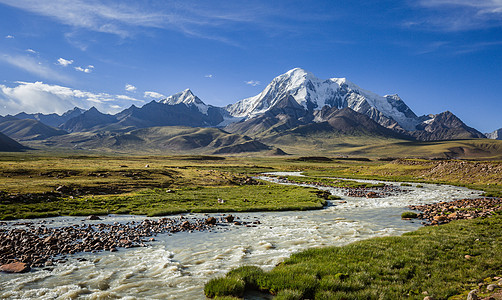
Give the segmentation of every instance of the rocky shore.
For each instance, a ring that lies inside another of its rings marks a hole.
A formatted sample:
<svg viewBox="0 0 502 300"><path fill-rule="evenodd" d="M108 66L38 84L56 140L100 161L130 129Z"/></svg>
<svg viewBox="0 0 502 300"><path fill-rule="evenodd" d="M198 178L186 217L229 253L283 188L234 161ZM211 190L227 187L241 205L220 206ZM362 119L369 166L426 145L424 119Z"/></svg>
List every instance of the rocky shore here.
<svg viewBox="0 0 502 300"><path fill-rule="evenodd" d="M276 179L280 183L284 183L305 184L312 185L316 187L327 187L339 189L344 191L344 195L349 197L374 198L382 198L402 194L409 192L409 190L396 186L392 185L384 184L376 186L366 187L342 187L338 185L334 184L327 184L323 182L308 181L294 180L290 180L285 177L280 176Z"/></svg>
<svg viewBox="0 0 502 300"><path fill-rule="evenodd" d="M465 219L484 218L492 215L502 210L502 198L477 198L475 199L462 199L449 202L445 202L423 205L411 205L407 207L413 210L422 211L417 215L418 219L424 220L423 225L436 225L445 224L455 220Z"/></svg>
<svg viewBox="0 0 502 300"><path fill-rule="evenodd" d="M155 240L153 236L162 233L174 234L173 233L211 230L216 226L226 224L256 226L260 221L248 222L237 221L233 215L224 215L219 217L195 218L180 217L176 218L146 219L141 222L132 221L122 224L117 222L110 224L95 222L101 218L94 216L89 216L84 224L61 227L50 227L45 225L45 220L38 223L31 222L15 223L0 222L0 271L17 273L29 271L33 267L49 267L56 263L65 261L65 256L81 252L116 251L120 248L142 247Z"/></svg>

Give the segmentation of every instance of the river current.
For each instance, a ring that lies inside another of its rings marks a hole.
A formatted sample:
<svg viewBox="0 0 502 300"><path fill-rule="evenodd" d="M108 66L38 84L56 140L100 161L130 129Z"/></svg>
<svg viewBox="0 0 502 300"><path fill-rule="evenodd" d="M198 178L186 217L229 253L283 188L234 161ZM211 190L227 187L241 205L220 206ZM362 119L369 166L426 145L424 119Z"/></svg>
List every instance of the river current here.
<svg viewBox="0 0 502 300"><path fill-rule="evenodd" d="M209 279L223 275L230 270L242 265L255 265L268 270L295 252L314 247L337 246L360 240L378 236L392 236L415 230L422 226L418 220L412 221L401 220L400 216L410 204L424 204L479 196L479 192L463 188L444 185L424 184L420 187L412 186L400 187L407 192L383 198L359 198L343 196L344 190L332 188L322 188L342 197L342 201L332 201L328 207L322 210L306 211L254 213L238 213L232 214L245 221L259 220L261 224L256 227L229 225L220 227L210 232L177 233L172 235L160 233L148 247L126 249L120 248L118 252L85 253L69 256L67 262L58 264L48 269L39 269L23 274L0 274L0 298L19 299L204 299L203 286ZM63 226L94 222L75 217L59 217L44 220L46 226ZM142 221L146 217L110 215L97 222L115 222ZM297 173L275 173L275 175L300 175ZM278 181L265 175L261 179ZM385 182L399 187L400 183Z"/></svg>

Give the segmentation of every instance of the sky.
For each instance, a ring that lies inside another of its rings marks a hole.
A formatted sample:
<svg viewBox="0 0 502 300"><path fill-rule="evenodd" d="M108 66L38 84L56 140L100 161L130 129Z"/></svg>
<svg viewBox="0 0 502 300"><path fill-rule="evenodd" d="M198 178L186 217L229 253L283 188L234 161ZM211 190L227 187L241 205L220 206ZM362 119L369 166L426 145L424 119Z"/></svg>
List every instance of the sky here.
<svg viewBox="0 0 502 300"><path fill-rule="evenodd" d="M434 114L449 110L461 118L467 125L487 133L502 127L502 0L403 0L399 1L333 0L257 0L253 1L157 0L0 0L0 115L22 112L62 113L76 106L87 109L93 106L106 113L116 113L132 105L139 106L188 89L209 105L223 106L260 93L273 78L295 67L303 68L320 78L344 77L363 88L381 95L397 93L417 115Z"/></svg>

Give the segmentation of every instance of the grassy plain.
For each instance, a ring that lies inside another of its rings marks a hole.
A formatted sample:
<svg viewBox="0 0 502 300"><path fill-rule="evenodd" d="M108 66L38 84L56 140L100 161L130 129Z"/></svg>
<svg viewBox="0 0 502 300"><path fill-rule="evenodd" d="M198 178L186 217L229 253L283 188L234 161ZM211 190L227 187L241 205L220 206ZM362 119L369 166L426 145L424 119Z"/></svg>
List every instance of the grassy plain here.
<svg viewBox="0 0 502 300"><path fill-rule="evenodd" d="M214 212L272 210L298 210L322 208L324 201L311 190L270 184L259 185L250 176L269 171L301 171L309 177L289 179L313 182L334 182L329 177L340 177L422 182L446 183L485 190L488 196L502 196L502 164L495 161L458 161L452 160L434 161L417 159L381 160L303 157L257 157L253 158L206 156L119 156L48 154L21 153L0 155L0 219L44 217L45 216L120 213L160 215L184 212ZM339 181L339 186L354 186L355 182ZM217 203L219 197L225 203Z"/></svg>

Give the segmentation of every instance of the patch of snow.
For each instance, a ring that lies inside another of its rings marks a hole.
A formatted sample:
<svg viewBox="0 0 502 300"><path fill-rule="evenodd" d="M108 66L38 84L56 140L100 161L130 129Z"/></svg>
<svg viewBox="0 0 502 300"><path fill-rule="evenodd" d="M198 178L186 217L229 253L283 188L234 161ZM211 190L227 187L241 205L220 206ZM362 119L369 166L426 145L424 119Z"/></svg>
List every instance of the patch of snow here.
<svg viewBox="0 0 502 300"><path fill-rule="evenodd" d="M171 105L184 104L189 107L195 106L202 113L207 115L207 113L209 106L207 105L194 95L190 89L187 89L182 92L173 95L166 98L166 99L159 101L161 103Z"/></svg>

